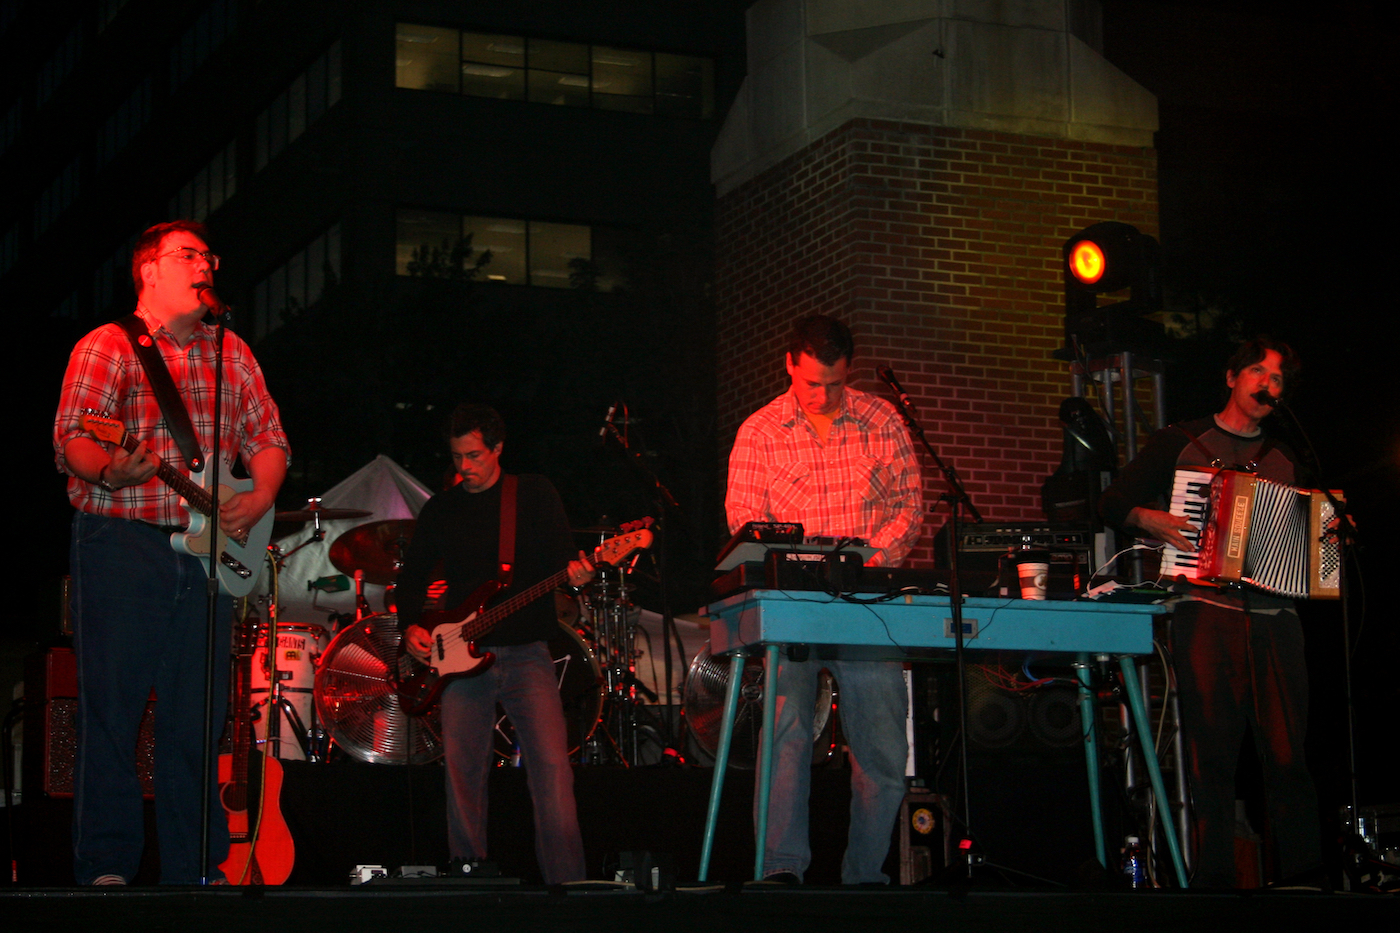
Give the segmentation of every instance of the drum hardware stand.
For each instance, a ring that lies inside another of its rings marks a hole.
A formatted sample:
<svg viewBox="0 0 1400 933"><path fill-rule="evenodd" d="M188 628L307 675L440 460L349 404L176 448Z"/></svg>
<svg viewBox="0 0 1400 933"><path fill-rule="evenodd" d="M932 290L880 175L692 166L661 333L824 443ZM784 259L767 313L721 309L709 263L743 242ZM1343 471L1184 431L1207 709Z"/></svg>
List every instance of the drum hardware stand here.
<svg viewBox="0 0 1400 933"><path fill-rule="evenodd" d="M667 549L661 522L657 522L657 554L656 561L658 590L662 600L662 640L664 699L661 704L666 708L662 718L663 758L683 762L685 720L674 708L672 644L681 658L681 675L685 675L687 661L671 607L666 582ZM610 435L620 444L629 461L652 488L658 515L665 516L668 511L696 538L693 525L688 519L675 496L648 465L644 457L629 445L630 410L624 400L619 399L609 410L599 434L605 438ZM612 419L617 407L622 407L622 432L618 430ZM675 723L679 723L679 734L671 734ZM655 702L660 698L652 695L651 700Z"/></svg>
<svg viewBox="0 0 1400 933"><path fill-rule="evenodd" d="M278 626L279 610L277 604L278 587L275 581L267 597L267 636L265 653L268 681L268 694L264 743L265 752L280 760L282 715L286 714L294 731L294 738L303 755L304 760L309 763L325 763L326 734L319 724L314 702L311 706L311 723L304 723L291 700L283 695L277 660L280 653L278 641ZM278 580L280 571L286 559L308 541L284 555L276 545L269 546L269 560L274 581Z"/></svg>
<svg viewBox="0 0 1400 933"><path fill-rule="evenodd" d="M639 759L638 694L643 693L654 701L658 696L638 681L635 674L637 622L629 616L628 586L625 581L628 568L599 564L595 580L587 587L596 643L603 675L604 696L602 730L606 733L614 753L624 765L630 766ZM602 763L601 741L596 730L585 751L585 762L592 764Z"/></svg>

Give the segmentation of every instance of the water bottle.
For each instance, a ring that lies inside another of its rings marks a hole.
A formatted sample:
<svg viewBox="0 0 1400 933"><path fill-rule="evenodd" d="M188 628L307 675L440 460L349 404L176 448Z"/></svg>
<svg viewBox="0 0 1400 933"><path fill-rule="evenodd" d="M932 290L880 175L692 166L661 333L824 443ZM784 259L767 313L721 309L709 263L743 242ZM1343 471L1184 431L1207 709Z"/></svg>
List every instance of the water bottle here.
<svg viewBox="0 0 1400 933"><path fill-rule="evenodd" d="M1122 860L1122 874L1132 889L1146 888L1143 854L1138 836L1130 835L1125 838Z"/></svg>

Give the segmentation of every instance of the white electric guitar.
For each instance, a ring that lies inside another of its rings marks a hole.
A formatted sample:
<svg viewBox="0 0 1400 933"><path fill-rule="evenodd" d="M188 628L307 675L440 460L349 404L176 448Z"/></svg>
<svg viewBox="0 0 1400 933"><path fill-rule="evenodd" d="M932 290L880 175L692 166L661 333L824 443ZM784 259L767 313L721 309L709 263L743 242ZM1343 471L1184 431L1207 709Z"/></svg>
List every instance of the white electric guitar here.
<svg viewBox="0 0 1400 933"><path fill-rule="evenodd" d="M228 595L240 597L248 595L256 584L261 571L274 520L274 511L270 508L257 523L240 536L232 537L225 534L212 514L213 498L209 491L192 478L181 473L152 453L157 462L157 477L180 495L190 518L187 530L171 534L171 545L177 552L198 557L207 557L210 549L211 530L217 531L218 575L221 590ZM118 445L133 453L141 443L127 432L123 424L100 411L85 409L79 416L80 427L99 441ZM253 480L237 479L224 472L219 486L221 502L235 493L253 489Z"/></svg>

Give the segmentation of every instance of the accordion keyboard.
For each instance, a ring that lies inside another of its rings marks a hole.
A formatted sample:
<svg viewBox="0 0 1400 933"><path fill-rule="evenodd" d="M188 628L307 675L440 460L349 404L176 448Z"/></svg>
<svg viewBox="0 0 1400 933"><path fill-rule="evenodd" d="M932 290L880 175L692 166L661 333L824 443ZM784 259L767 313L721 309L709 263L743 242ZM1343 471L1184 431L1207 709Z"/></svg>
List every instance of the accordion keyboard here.
<svg viewBox="0 0 1400 933"><path fill-rule="evenodd" d="M1199 549L1201 542L1201 534L1209 510L1211 482L1217 471L1213 469L1196 470L1179 468L1175 473L1172 492L1168 511L1173 514L1184 515L1191 520L1195 530L1182 531L1183 536ZM1162 551L1160 574L1161 578L1170 580L1182 577L1192 580L1198 579L1199 551L1185 552L1167 544Z"/></svg>

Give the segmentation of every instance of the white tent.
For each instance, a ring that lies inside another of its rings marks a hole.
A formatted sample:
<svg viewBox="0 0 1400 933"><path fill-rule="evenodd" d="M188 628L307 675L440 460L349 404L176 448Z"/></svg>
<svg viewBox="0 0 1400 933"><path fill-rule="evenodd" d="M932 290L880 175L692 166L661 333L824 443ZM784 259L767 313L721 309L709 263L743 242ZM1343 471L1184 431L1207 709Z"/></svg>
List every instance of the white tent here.
<svg viewBox="0 0 1400 933"><path fill-rule="evenodd" d="M415 518L432 493L390 458L380 454L375 459L323 494L320 502L324 508L369 510L373 515L363 518L322 522L324 541L309 544L286 559L279 580L280 621L284 623L313 624L329 628L328 617L330 613L353 613L355 605L353 588L338 593L324 593L309 589L308 584L320 578L340 574L329 558L331 544L343 533L362 524L387 520ZM313 536L313 524L308 522L294 534L278 539L277 543L286 554ZM365 591L368 602L375 611L384 611L384 586L366 584ZM264 575L264 592L270 575Z"/></svg>

